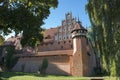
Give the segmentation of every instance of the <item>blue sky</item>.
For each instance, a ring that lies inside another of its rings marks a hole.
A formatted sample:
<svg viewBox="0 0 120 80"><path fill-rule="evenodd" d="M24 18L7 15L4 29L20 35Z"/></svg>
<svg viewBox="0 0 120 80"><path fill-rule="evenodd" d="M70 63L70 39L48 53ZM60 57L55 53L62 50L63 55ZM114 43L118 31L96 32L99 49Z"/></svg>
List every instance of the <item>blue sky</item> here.
<svg viewBox="0 0 120 80"><path fill-rule="evenodd" d="M87 12L85 9L85 5L87 4L87 0L58 0L59 2L58 7L55 9L51 8L51 13L48 18L44 21L46 23L41 27L47 28L45 29L56 27L61 25L61 21L65 19L65 14L69 12L72 12L73 17L74 17L78 18L79 16L79 20L83 23L82 24L85 28L86 26L89 27L91 25L89 19Z"/></svg>

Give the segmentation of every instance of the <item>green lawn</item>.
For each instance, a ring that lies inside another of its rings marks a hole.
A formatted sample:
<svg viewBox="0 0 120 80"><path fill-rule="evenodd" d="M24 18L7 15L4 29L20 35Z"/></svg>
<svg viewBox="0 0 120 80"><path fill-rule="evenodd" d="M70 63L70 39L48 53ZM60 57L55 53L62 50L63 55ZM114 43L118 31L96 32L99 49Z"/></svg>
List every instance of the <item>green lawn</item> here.
<svg viewBox="0 0 120 80"><path fill-rule="evenodd" d="M87 77L78 77L66 76L62 76L48 75L42 75L34 73L30 74L32 73L28 73L16 72L1 72L0 75L0 80L89 80L89 78Z"/></svg>
<svg viewBox="0 0 120 80"><path fill-rule="evenodd" d="M15 72L0 72L0 80L91 80L91 78L93 79L94 78L94 80L98 80L99 77L79 77L66 76L62 76L48 75L42 75L35 73L29 73ZM104 77L104 80L120 80L120 78L112 77Z"/></svg>

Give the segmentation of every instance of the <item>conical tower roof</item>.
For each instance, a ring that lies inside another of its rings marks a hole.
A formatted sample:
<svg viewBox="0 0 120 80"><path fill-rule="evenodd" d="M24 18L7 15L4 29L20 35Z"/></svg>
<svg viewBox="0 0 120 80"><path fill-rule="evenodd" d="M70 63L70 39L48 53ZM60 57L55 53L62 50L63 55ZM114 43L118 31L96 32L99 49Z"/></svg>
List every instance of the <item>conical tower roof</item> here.
<svg viewBox="0 0 120 80"><path fill-rule="evenodd" d="M79 21L79 18L75 25L72 31L70 32L74 32L73 31L81 29L86 30L81 24L81 21Z"/></svg>

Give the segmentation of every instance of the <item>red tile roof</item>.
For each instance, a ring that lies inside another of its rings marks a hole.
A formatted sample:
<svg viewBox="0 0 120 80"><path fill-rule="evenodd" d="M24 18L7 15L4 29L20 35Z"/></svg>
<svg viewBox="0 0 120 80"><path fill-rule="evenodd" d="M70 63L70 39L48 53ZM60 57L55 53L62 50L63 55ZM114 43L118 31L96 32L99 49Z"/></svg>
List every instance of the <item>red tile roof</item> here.
<svg viewBox="0 0 120 80"><path fill-rule="evenodd" d="M58 32L58 26L57 28L53 28L45 30L44 35L44 37L47 37L49 34L52 38L55 34L56 33Z"/></svg>

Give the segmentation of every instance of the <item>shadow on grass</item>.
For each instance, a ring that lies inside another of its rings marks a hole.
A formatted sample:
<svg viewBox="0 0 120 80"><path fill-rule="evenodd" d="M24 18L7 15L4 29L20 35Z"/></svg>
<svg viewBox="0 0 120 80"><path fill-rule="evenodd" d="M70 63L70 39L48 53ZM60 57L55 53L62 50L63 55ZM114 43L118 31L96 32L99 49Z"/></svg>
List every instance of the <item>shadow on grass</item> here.
<svg viewBox="0 0 120 80"><path fill-rule="evenodd" d="M25 76L29 76L42 77L49 77L49 76L53 77L57 77L68 78L72 76L64 75L59 76L61 75L54 75L44 74L32 73L18 72L0 72L0 80L6 80L12 77L18 76L22 76L20 77Z"/></svg>
<svg viewBox="0 0 120 80"><path fill-rule="evenodd" d="M11 77L18 76L30 76L43 77L47 77L48 75L39 74L35 73L29 73L17 72L0 72L0 80L4 79L2 78L7 79Z"/></svg>

